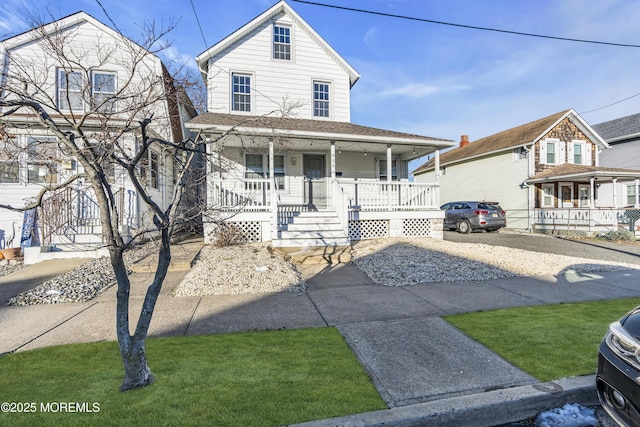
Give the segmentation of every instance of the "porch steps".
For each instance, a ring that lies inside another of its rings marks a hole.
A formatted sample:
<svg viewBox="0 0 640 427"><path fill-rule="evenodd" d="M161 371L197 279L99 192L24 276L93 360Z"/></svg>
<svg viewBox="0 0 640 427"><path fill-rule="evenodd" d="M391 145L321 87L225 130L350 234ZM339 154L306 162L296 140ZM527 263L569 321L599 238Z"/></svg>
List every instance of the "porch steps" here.
<svg viewBox="0 0 640 427"><path fill-rule="evenodd" d="M279 239L272 241L273 248L296 247L328 247L349 246L350 242L343 230L337 215L335 212L327 211L310 211L308 212L301 212L297 215L289 219L289 223L285 225L279 233Z"/></svg>
<svg viewBox="0 0 640 427"><path fill-rule="evenodd" d="M327 246L323 247L281 247L272 249L276 252L290 257L292 262L296 264L331 264L348 263L352 260L351 251L351 246Z"/></svg>

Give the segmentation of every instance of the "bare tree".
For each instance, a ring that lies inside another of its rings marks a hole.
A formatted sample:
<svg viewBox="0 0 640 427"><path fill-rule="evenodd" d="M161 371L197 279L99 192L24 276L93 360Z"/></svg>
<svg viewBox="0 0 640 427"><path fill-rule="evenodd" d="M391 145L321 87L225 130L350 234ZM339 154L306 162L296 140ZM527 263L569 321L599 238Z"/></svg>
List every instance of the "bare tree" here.
<svg viewBox="0 0 640 427"><path fill-rule="evenodd" d="M168 30L149 25L143 27L141 41L136 43L82 13L48 24L37 23L33 30L5 42L5 59L0 100L0 143L5 160L14 160L7 170L15 172L15 179L29 184L27 188L39 187L25 205L3 204L0 208L22 210L42 206L43 202L68 189L77 189L87 193L96 204L103 241L108 250L117 281L117 336L124 367L122 390L145 386L154 381L146 359L145 344L154 308L171 260L170 238L181 226L192 223L202 207L189 208L184 199L196 181L203 178L193 171L201 151L195 141L182 134L178 124L181 96L197 82L171 77L155 54ZM130 282L122 255L133 241L151 231L159 238L160 246L155 275L147 290L140 316L132 332L129 309ZM149 218L132 228L124 227L127 207L122 203L119 192L127 185L144 203ZM26 172L20 172L19 165L26 166ZM70 26L68 20L78 21ZM63 169L62 163L72 165Z"/></svg>

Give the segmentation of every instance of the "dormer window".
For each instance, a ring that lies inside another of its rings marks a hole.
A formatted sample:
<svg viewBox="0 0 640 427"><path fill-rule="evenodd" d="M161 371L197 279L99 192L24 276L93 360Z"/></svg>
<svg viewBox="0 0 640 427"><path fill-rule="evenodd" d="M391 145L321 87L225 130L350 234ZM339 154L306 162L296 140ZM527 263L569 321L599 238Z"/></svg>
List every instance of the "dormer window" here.
<svg viewBox="0 0 640 427"><path fill-rule="evenodd" d="M277 24L273 28L274 37L273 52L273 58L283 60L291 60L291 27L282 26Z"/></svg>

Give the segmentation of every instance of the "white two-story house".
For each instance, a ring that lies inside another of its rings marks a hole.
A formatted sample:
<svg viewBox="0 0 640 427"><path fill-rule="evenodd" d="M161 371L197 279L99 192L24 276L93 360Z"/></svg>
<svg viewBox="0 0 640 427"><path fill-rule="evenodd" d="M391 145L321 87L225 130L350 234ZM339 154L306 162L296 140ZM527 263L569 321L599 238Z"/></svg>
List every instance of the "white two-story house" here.
<svg viewBox="0 0 640 427"><path fill-rule="evenodd" d="M471 142L464 138L459 147L441 154L438 166L433 158L414 171L416 181L422 182L437 179L441 186L442 202L461 200L482 200L498 202L507 213L507 228L559 234L590 234L610 231L627 224L628 216L621 201L622 188L640 178L640 170L600 166L601 153L609 149L609 144L580 116L573 110L568 110Z"/></svg>
<svg viewBox="0 0 640 427"><path fill-rule="evenodd" d="M438 189L436 182L417 184L409 181L408 161L452 145L452 141L357 125L350 122L350 90L360 77L357 71L345 60L285 2L281 1L198 56L197 60L208 90L208 111L189 122L187 126L208 140L208 153L217 160L210 163L207 194L209 210L217 214L217 221L205 224L205 239L211 239L210 233L223 223L234 225L250 241L272 241L274 246L314 246L347 245L351 240L393 236L442 236Z"/></svg>
<svg viewBox="0 0 640 427"><path fill-rule="evenodd" d="M119 134L118 145L131 155L138 143L139 133L122 130L135 128L138 121L153 116L150 128L154 135L169 141L181 141L185 135L184 123L196 114L187 97L175 89L172 79L159 58L84 12L79 12L2 41L0 45L2 64L2 100L9 100L22 98L31 99L41 105L50 118L69 132L82 132L89 144L103 144L105 155L109 153L114 136ZM0 121L0 184L1 204L22 208L45 188L52 189L84 170L77 157L70 155L51 132L42 125L33 111L23 107L13 113L12 107L4 107L1 112L5 114ZM99 209L90 189L81 178L62 190L45 194L41 208L23 213L0 208L0 247L11 246L53 245L78 247L102 243ZM114 190L114 202L118 208L121 230L132 235L141 231L151 221L138 192L122 168L116 167L106 169L107 178ZM160 206L166 207L172 195L176 168L172 150L153 144L140 163L140 172L149 194ZM145 108L133 109L145 99L149 101Z"/></svg>

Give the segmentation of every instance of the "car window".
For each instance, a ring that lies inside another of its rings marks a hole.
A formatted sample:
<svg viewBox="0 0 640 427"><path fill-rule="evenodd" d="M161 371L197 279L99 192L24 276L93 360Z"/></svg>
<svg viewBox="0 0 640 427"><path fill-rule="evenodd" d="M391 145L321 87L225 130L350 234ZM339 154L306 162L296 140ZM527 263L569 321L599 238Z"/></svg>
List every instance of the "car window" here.
<svg viewBox="0 0 640 427"><path fill-rule="evenodd" d="M496 210L502 210L502 208L496 203L487 203L481 202L483 203L478 203L478 207L479 209Z"/></svg>
<svg viewBox="0 0 640 427"><path fill-rule="evenodd" d="M459 208L457 209L472 209L470 208L472 207L467 204L461 204Z"/></svg>
<svg viewBox="0 0 640 427"><path fill-rule="evenodd" d="M442 210L449 210L450 208L450 203L447 203L443 205L439 208Z"/></svg>

